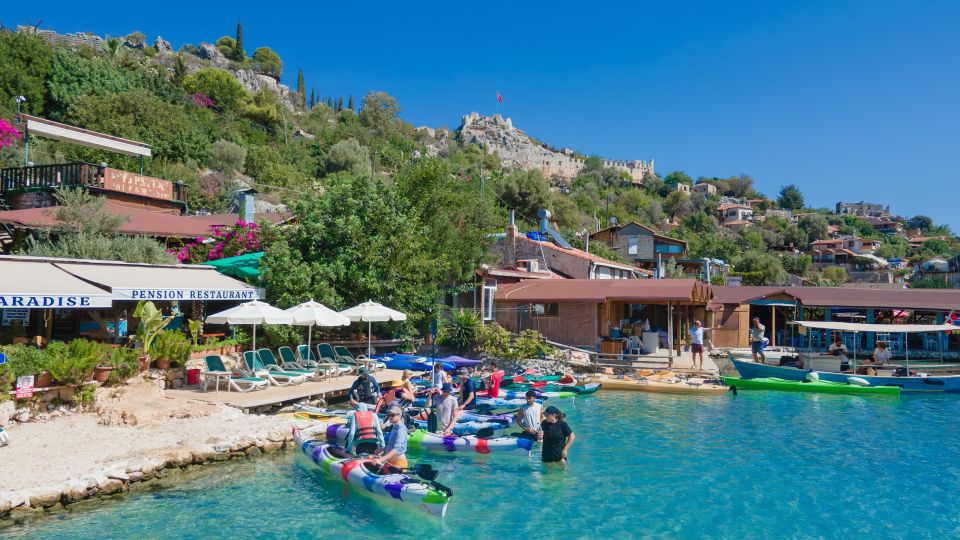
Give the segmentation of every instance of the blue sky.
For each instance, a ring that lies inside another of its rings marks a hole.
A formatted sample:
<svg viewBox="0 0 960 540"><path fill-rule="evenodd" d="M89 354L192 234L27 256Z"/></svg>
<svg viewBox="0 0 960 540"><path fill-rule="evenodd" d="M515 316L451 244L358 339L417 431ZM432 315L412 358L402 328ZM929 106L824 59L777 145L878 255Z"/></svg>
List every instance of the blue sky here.
<svg viewBox="0 0 960 540"><path fill-rule="evenodd" d="M478 2L343 3L273 4L266 2L96 2L97 6L57 1L5 5L0 20L7 27L42 19L41 28L120 35L139 29L152 41L158 33L178 47L233 34L237 20L243 21L246 50L267 44L285 61L284 83L294 82L298 66L304 68L307 85L326 95L359 97L371 90L384 90L398 98L405 119L416 125L456 126L466 112L495 113L497 89L504 95L503 111L518 127L551 144L618 159L654 159L661 175L679 168L694 176L753 175L760 190L774 197L783 184L798 183L810 204L830 207L839 200L866 200L890 204L895 213L911 216L922 212L960 232L957 153L960 131L960 45L956 33L960 3L867 1L590 3Z"/></svg>

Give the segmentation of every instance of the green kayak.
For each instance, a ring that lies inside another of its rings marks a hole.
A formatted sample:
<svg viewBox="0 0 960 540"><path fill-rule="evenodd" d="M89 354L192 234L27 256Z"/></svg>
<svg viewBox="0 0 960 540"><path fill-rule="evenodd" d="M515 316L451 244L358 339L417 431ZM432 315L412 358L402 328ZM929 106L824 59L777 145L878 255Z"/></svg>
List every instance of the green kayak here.
<svg viewBox="0 0 960 540"><path fill-rule="evenodd" d="M892 395L896 396L900 394L901 388L896 386L860 386L855 384L823 381L801 381L776 378L766 378L744 379L733 377L722 377L723 382L728 386L740 390L773 390L803 392L860 395Z"/></svg>

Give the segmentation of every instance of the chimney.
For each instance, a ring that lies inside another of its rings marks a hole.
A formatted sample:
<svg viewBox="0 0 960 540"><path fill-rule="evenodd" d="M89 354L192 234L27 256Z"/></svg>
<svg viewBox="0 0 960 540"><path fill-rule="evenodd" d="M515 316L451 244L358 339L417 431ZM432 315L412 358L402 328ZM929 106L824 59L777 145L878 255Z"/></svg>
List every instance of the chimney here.
<svg viewBox="0 0 960 540"><path fill-rule="evenodd" d="M510 209L509 222L506 233L506 242L507 246L506 261L503 262L509 266L515 266L517 261L516 256L516 246L517 228L515 224L515 214L513 209Z"/></svg>
<svg viewBox="0 0 960 540"><path fill-rule="evenodd" d="M256 215L255 206L255 195L258 191L252 188L250 188L237 190L235 193L240 211L241 219L246 222L255 222Z"/></svg>

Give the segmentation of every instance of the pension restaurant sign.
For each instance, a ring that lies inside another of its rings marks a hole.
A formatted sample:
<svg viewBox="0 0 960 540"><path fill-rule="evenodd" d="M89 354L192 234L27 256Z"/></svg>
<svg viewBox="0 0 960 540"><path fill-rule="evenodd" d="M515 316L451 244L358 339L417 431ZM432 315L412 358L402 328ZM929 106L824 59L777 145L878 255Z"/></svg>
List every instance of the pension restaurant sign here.
<svg viewBox="0 0 960 540"><path fill-rule="evenodd" d="M172 182L165 180L142 175L130 172L109 168L105 168L104 173L104 189L112 191L165 200L173 200L174 196Z"/></svg>
<svg viewBox="0 0 960 540"><path fill-rule="evenodd" d="M113 288L113 295L115 299L128 300L162 300L171 301L175 300L189 301L193 300L202 301L231 300L242 301L256 300L258 296L256 288L226 289L164 289L142 288Z"/></svg>

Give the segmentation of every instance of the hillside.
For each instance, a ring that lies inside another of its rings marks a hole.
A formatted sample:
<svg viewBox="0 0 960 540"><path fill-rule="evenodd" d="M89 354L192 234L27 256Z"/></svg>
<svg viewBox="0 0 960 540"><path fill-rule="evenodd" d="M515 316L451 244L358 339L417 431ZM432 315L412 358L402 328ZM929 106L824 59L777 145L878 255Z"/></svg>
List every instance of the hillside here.
<svg viewBox="0 0 960 540"><path fill-rule="evenodd" d="M555 148L532 137L499 116L465 115L458 131L413 127L402 119L400 105L387 93L374 91L355 103L354 96L320 95L299 71L296 90L278 82L293 70L266 45L246 53L241 34L174 50L162 37L150 41L139 32L113 40L87 34L60 35L24 27L16 32L0 31L0 117L13 118L16 95L26 96L25 111L75 125L153 144L154 158L146 163L146 174L186 183L189 209L219 211L228 205L231 192L239 185L256 187L264 200L286 203L308 215L328 206L328 194L349 185L366 186L401 211L418 214L420 238L405 240L421 245L427 222L441 228L440 219L457 224L466 237L480 238L503 229L509 207L532 228L539 208L550 208L559 230L577 245L586 231L611 222L638 222L689 242L689 258L711 257L726 261L750 283L783 283L788 272L816 281L826 279L810 265L809 243L845 234L880 240L879 256L921 259L955 256L959 247L951 233L923 216L890 218L924 240L911 247L905 233L884 234L873 221L824 209L804 209L802 192L787 185L775 200L756 192L750 176L693 179L679 170L660 177L651 161L615 162ZM37 164L82 160L133 170L133 159L38 139L31 143L31 161ZM471 278L472 267L486 256L482 239L466 247L452 243L433 246L440 261L435 274L443 284ZM719 208L728 203L748 204L754 216L746 225L727 226ZM22 163L22 151L15 145L0 150L0 164L11 167ZM344 278L342 267L337 275L306 279L314 286ZM599 243L590 248L617 259ZM335 211L363 211L351 203ZM386 183L371 188L370 174ZM711 184L715 189L692 189L695 184Z"/></svg>

